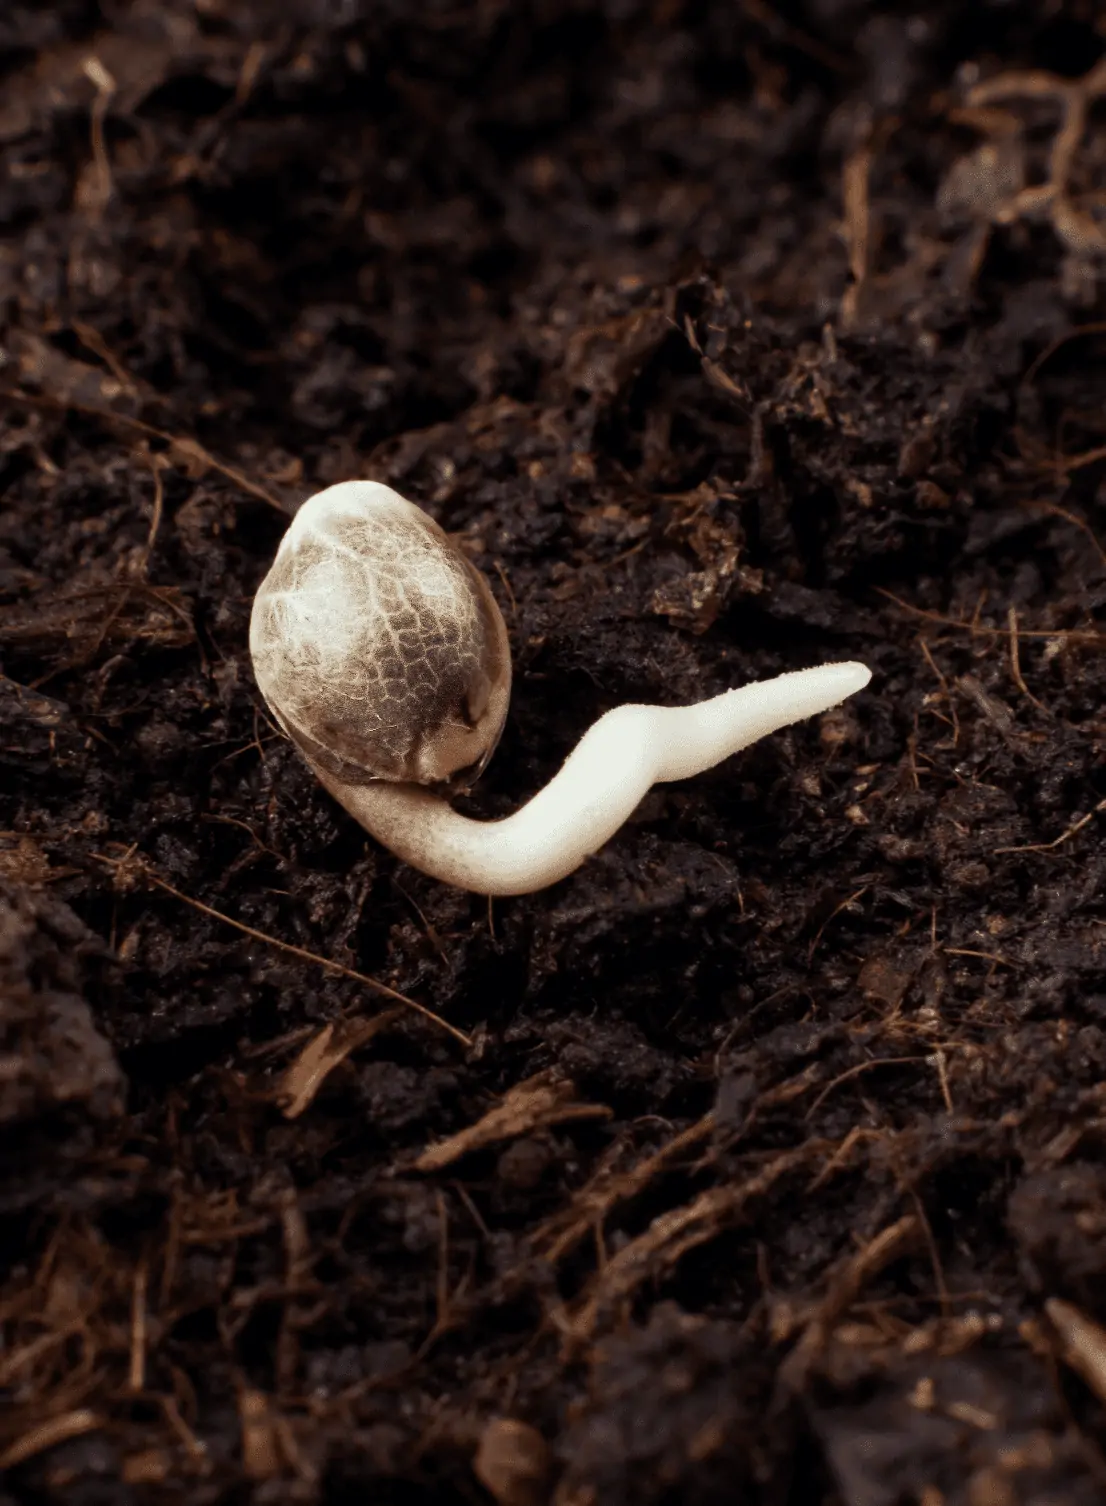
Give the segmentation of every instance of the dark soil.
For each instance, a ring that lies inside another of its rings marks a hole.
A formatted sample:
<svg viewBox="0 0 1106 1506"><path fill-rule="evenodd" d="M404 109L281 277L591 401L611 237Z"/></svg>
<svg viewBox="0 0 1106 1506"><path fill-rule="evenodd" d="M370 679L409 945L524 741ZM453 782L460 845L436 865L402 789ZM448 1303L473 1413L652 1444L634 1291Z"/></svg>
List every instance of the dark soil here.
<svg viewBox="0 0 1106 1506"><path fill-rule="evenodd" d="M0 15L0 1214L0 1504L495 1502L506 1505L998 1506L1106 1501L1106 518L1106 23L1096 0L804 0L138 0L7 4ZM875 670L869 691L692 782L656 790L600 856L550 891L491 905L404 868L331 803L265 713L246 654L250 602L295 504L323 484L358 474L386 480L427 507L486 570L510 626L517 684L503 744L467 808L495 817L538 789L595 716L624 699L675 703L826 658L859 657Z"/></svg>

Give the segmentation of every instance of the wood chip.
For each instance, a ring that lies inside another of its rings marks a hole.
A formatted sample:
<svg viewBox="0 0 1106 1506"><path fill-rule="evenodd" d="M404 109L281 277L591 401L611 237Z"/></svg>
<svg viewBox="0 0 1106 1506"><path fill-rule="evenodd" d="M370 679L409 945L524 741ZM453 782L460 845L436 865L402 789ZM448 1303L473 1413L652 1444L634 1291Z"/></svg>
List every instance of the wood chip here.
<svg viewBox="0 0 1106 1506"><path fill-rule="evenodd" d="M544 1439L533 1427L514 1419L498 1418L490 1421L483 1431L473 1465L474 1473L500 1506L540 1506L547 1493L546 1486L550 1465L550 1451Z"/></svg>
<svg viewBox="0 0 1106 1506"><path fill-rule="evenodd" d="M370 1018L359 1018L328 1024L309 1041L286 1071L277 1090L277 1098L287 1119L298 1118L315 1098L327 1076L350 1054L365 1044L399 1017L402 1012L399 1008L384 1011Z"/></svg>
<svg viewBox="0 0 1106 1506"><path fill-rule="evenodd" d="M575 1085L570 1081L544 1072L511 1089L502 1100L475 1124L451 1137L428 1147L414 1164L418 1171L436 1171L450 1165L470 1152L526 1134L540 1128L570 1121L611 1118L612 1110L605 1106L575 1102Z"/></svg>
<svg viewBox="0 0 1106 1506"><path fill-rule="evenodd" d="M1063 1343L1063 1357L1066 1363L1079 1374L1102 1401L1106 1403L1106 1330L1088 1318L1074 1305L1060 1299L1052 1298L1045 1303L1045 1312Z"/></svg>
<svg viewBox="0 0 1106 1506"><path fill-rule="evenodd" d="M79 1408L49 1419L35 1425L8 1447L0 1456L0 1472L8 1470L61 1443L102 1427L102 1420L97 1413L87 1408Z"/></svg>
<svg viewBox="0 0 1106 1506"><path fill-rule="evenodd" d="M268 1398L260 1391L249 1389L243 1391L239 1398L239 1414L242 1438L242 1457L244 1473L251 1479L260 1480L269 1479L282 1471L283 1457L279 1444L275 1421Z"/></svg>

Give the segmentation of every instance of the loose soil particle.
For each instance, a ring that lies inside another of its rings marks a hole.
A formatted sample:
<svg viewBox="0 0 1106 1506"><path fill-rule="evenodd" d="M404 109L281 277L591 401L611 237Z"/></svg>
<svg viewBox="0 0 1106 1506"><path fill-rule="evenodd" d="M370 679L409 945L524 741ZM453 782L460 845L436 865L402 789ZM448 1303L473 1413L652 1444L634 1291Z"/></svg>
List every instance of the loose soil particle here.
<svg viewBox="0 0 1106 1506"><path fill-rule="evenodd" d="M497 1502L503 1505L985 1506L1106 1501L1106 722L1106 222L1106 24L1094 4L712 0L357 0L272 7L249 0L6 7L0 33L0 1503ZM538 788L595 716L624 699L676 702L835 656L871 664L871 691L693 782L653 791L628 827L579 873L545 893L490 905L405 869L334 808L269 721L248 669L248 606L291 510L311 490L352 474L384 479L426 506L485 569L510 624L517 684L504 742L468 808L494 818Z"/></svg>

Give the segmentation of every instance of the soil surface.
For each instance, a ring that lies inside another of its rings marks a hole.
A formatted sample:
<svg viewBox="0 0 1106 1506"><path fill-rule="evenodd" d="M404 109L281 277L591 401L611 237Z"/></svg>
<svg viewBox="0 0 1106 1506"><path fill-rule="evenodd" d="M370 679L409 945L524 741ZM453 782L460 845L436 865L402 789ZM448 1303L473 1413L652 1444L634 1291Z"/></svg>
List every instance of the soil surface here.
<svg viewBox="0 0 1106 1506"><path fill-rule="evenodd" d="M1095 1L537 0L8 1L0 35L0 1504L480 1502L567 1506L999 1506L1106 1501L1106 480L1106 24ZM246 653L250 603L295 505L319 486L357 474L387 481L428 508L486 573L510 626L516 685L503 743L465 808L485 818L508 813L547 779L592 719L624 699L672 704L828 658L863 658L873 685L839 711L771 738L700 779L656 790L594 861L545 893L494 903L438 885L380 850L324 793L265 712Z"/></svg>

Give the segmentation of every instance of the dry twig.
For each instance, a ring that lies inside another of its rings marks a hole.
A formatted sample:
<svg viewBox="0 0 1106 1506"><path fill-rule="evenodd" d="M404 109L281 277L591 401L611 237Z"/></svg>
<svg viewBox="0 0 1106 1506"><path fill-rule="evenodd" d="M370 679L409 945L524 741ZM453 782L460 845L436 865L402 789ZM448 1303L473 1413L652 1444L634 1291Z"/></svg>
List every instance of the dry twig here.
<svg viewBox="0 0 1106 1506"><path fill-rule="evenodd" d="M280 940L245 924L184 893L159 876L132 847L120 859L101 854L93 855L119 875L120 882L127 884L141 877L197 911L222 922L262 943L360 983L418 1013L468 1047L472 1044L471 1037L425 1006L376 979L305 949Z"/></svg>

